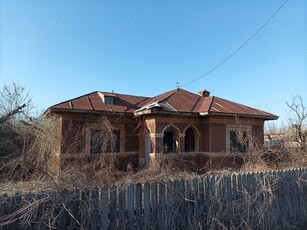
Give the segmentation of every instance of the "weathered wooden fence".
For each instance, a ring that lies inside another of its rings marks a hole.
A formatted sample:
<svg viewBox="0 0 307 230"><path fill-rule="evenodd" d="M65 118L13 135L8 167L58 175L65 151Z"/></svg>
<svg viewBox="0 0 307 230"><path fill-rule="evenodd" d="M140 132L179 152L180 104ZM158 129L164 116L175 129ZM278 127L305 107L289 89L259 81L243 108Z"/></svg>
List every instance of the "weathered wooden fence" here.
<svg viewBox="0 0 307 230"><path fill-rule="evenodd" d="M34 194L16 195L12 197L2 196L0 200L0 220L3 224L0 229L47 229L51 227L58 229L248 229L284 229L303 228L307 223L307 168L296 169L281 171L238 174L234 173L227 175L215 175L162 182L140 183L98 188L87 188L71 190L53 191L46 191Z"/></svg>

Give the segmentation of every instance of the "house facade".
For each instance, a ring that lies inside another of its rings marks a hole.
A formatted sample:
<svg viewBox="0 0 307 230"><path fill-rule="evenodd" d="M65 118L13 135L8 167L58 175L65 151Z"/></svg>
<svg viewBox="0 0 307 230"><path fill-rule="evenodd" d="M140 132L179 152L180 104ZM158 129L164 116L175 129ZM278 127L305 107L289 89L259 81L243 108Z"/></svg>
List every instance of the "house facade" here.
<svg viewBox="0 0 307 230"><path fill-rule="evenodd" d="M59 145L56 151L59 160L97 156L97 154L112 154L127 159L134 158L134 164L138 167L149 164L155 159L160 158L182 156L190 156L197 154L218 161L243 153L251 147L263 144L264 136L263 126L265 121L277 119L276 115L210 95L205 89L197 94L179 88L151 98L105 92L94 92L54 105L47 110L46 115L53 114L57 115L59 130Z"/></svg>

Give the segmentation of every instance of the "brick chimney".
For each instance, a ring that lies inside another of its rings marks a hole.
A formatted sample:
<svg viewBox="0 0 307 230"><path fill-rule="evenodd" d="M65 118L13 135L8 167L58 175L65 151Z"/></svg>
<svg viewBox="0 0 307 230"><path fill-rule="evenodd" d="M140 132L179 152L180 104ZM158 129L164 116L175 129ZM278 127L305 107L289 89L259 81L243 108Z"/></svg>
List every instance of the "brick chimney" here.
<svg viewBox="0 0 307 230"><path fill-rule="evenodd" d="M203 97L207 97L210 96L210 92L205 89L203 90L198 92L198 96L199 95Z"/></svg>

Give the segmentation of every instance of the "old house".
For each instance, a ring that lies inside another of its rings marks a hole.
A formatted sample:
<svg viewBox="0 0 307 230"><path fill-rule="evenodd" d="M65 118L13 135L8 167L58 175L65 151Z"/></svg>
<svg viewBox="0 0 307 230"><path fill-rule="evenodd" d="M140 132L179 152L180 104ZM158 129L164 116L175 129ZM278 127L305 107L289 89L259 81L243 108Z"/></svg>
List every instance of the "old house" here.
<svg viewBox="0 0 307 230"><path fill-rule="evenodd" d="M58 114L58 119L60 144L57 153L62 163L66 159L72 159L76 157L86 158L103 154L115 154L127 159L133 158L138 160L133 162L139 166L148 165L150 161L160 157L169 157L201 155L213 162L212 167L227 166L231 163L231 159L239 153L243 153L253 146L263 144L264 136L263 126L265 121L277 119L276 115L233 102L212 95L206 90L201 91L197 94L179 88L154 97L145 97L105 92L94 92L51 106L45 114ZM103 116L111 125L111 137L106 141L102 140L108 136L104 134L105 120L100 120Z"/></svg>

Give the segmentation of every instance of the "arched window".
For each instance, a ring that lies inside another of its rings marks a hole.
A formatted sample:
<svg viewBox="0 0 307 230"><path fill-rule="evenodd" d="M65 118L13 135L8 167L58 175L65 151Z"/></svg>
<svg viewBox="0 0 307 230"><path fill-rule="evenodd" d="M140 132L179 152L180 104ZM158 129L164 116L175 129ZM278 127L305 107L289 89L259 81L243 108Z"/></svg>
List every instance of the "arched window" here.
<svg viewBox="0 0 307 230"><path fill-rule="evenodd" d="M173 153L178 152L179 148L179 137L178 130L172 126L166 128L163 133L163 153Z"/></svg>
<svg viewBox="0 0 307 230"><path fill-rule="evenodd" d="M194 131L192 127L188 127L190 128L186 129L185 134L185 152L192 152L196 151L196 140L195 136L196 136Z"/></svg>

